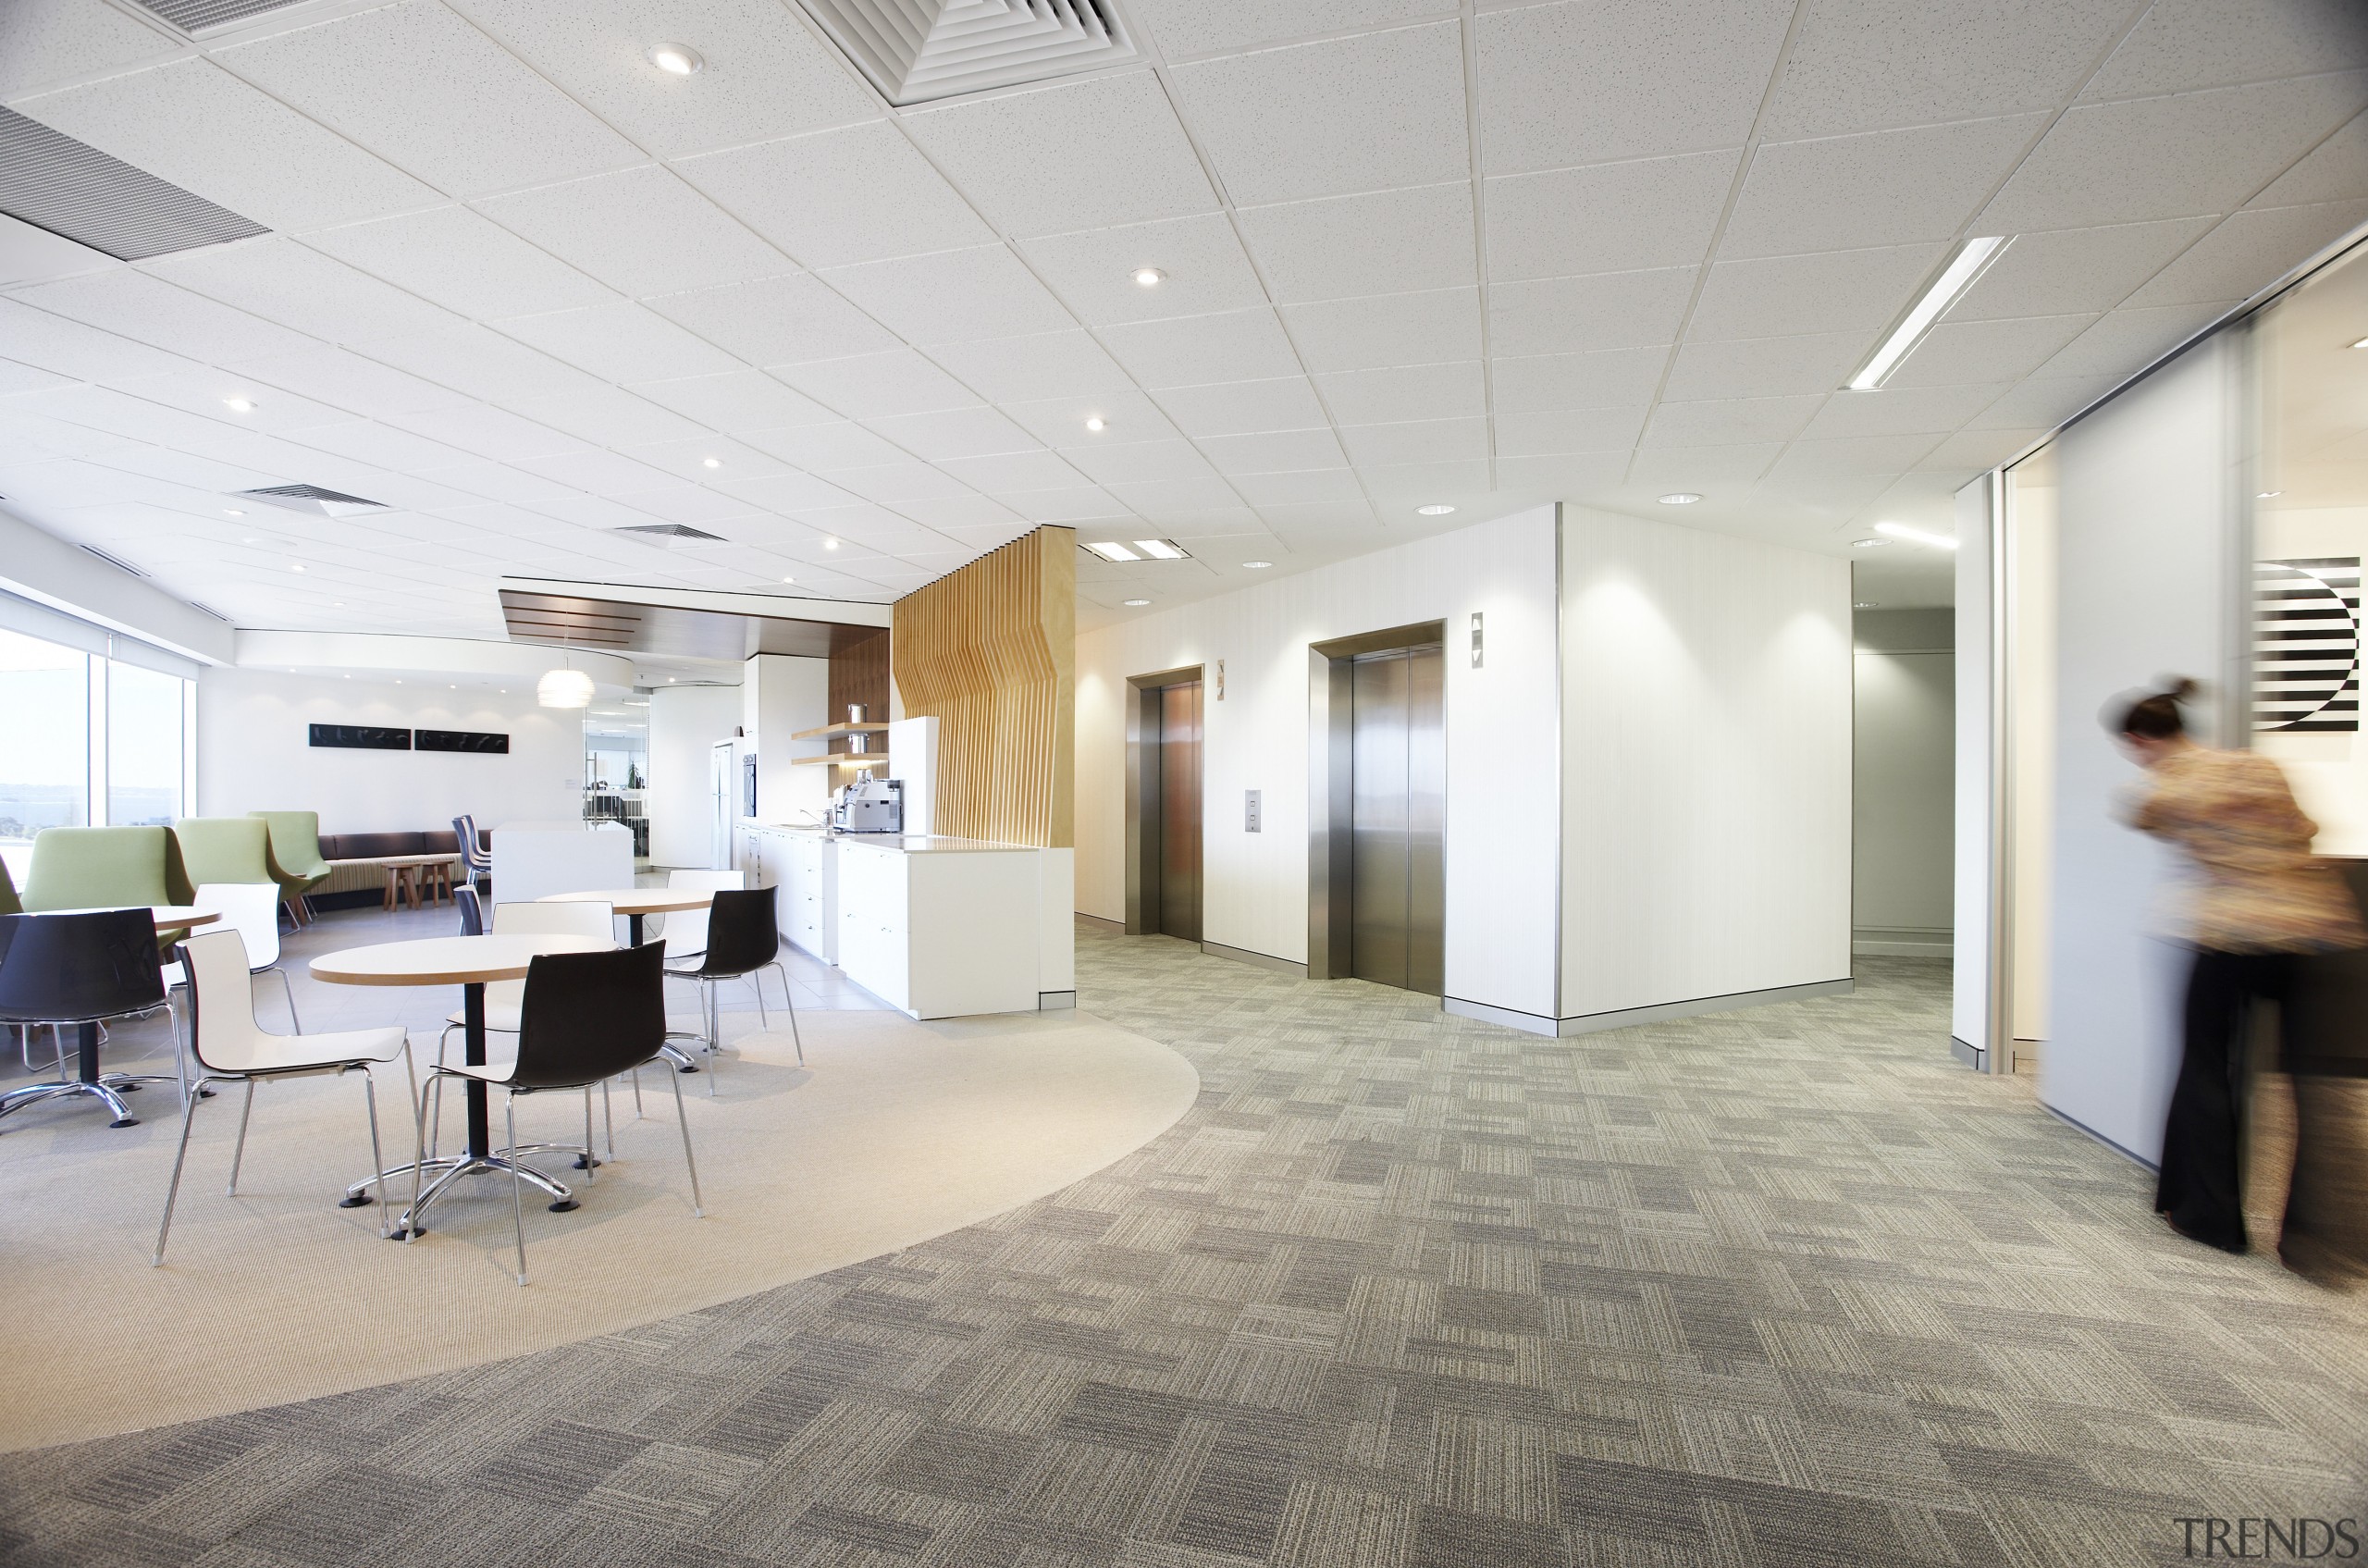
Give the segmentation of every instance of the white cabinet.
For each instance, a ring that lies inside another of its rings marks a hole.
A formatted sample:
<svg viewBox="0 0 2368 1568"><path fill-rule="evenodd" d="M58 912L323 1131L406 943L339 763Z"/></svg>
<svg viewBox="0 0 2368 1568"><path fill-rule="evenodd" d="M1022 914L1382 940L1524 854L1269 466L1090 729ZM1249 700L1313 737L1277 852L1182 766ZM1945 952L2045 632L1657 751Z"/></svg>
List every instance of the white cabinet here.
<svg viewBox="0 0 2368 1568"><path fill-rule="evenodd" d="M1027 849L935 847L947 840L906 840L898 846L837 840L838 966L855 982L913 1017L927 1019L1033 1010L1039 1006L1038 855Z"/></svg>
<svg viewBox="0 0 2368 1568"><path fill-rule="evenodd" d="M844 842L838 847L838 966L852 980L894 1007L914 1011L909 991L913 966L908 939L908 869L912 858L897 850Z"/></svg>
<svg viewBox="0 0 2368 1568"><path fill-rule="evenodd" d="M777 902L783 933L788 941L808 954L830 963L837 962L836 846L819 834L796 833L781 833L771 863L780 865Z"/></svg>

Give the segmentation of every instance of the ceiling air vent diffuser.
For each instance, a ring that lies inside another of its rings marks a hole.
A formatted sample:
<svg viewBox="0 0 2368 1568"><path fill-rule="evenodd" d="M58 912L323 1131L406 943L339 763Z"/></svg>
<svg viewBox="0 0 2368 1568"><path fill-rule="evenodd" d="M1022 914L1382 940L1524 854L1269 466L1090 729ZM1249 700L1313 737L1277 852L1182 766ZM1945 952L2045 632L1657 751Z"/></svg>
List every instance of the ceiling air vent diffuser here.
<svg viewBox="0 0 2368 1568"><path fill-rule="evenodd" d="M720 537L679 524L658 524L620 527L612 531L641 537L652 542L663 544L685 543L730 542Z"/></svg>
<svg viewBox="0 0 2368 1568"><path fill-rule="evenodd" d="M145 8L179 30L193 34L239 22L297 4L300 0L137 0Z"/></svg>
<svg viewBox="0 0 2368 1568"><path fill-rule="evenodd" d="M1138 60L1141 56L1105 0L801 0L805 7L889 102L901 106L996 88L1019 85Z"/></svg>
<svg viewBox="0 0 2368 1568"><path fill-rule="evenodd" d="M120 260L132 261L269 233L265 228L13 111L0 107L0 212Z"/></svg>
<svg viewBox="0 0 2368 1568"><path fill-rule="evenodd" d="M93 546L83 544L80 548L100 560L119 570L136 577L146 577L150 574L140 568Z"/></svg>
<svg viewBox="0 0 2368 1568"><path fill-rule="evenodd" d="M303 513L337 517L386 509L387 504L310 485L292 484L236 492L239 497Z"/></svg>

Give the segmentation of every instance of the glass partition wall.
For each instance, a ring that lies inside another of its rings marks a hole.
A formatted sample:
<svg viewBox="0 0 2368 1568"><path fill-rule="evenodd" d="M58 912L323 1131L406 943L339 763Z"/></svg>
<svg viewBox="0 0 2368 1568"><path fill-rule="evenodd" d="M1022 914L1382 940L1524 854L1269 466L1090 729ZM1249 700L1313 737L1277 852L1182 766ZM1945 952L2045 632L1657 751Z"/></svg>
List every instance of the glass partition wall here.
<svg viewBox="0 0 2368 1568"><path fill-rule="evenodd" d="M637 690L622 700L595 700L584 713L585 777L584 815L587 821L620 821L634 833L635 859L646 860L650 851L646 807L648 761L648 695Z"/></svg>

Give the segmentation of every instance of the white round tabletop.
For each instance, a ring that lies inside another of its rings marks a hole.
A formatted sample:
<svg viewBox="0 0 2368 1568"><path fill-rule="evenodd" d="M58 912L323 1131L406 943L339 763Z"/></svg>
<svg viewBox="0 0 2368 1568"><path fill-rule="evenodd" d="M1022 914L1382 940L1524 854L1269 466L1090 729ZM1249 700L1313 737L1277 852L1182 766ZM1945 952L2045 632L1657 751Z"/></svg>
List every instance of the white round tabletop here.
<svg viewBox="0 0 2368 1568"><path fill-rule="evenodd" d="M221 911L191 906L149 906L154 924L159 931L186 929L216 922L222 919ZM111 909L130 907L118 906L84 908L34 911L29 913L46 915L66 915L107 912Z"/></svg>
<svg viewBox="0 0 2368 1568"><path fill-rule="evenodd" d="M615 914L624 916L657 914L709 907L713 899L713 890L689 888L652 887L643 888L561 893L543 896L538 902L588 902L611 904Z"/></svg>
<svg viewBox="0 0 2368 1568"><path fill-rule="evenodd" d="M597 938L554 934L487 935L430 938L375 945L314 957L309 967L314 977L324 982L360 985L400 986L478 983L525 978L531 959L537 955L610 950L614 945Z"/></svg>

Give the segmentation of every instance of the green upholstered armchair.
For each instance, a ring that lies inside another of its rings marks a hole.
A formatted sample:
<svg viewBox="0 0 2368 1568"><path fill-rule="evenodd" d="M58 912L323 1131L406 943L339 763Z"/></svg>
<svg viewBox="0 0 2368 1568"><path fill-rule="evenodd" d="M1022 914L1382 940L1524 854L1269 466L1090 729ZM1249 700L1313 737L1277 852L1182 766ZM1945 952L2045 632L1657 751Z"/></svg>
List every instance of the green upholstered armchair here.
<svg viewBox="0 0 2368 1568"><path fill-rule="evenodd" d="M26 911L190 904L195 894L174 833L162 826L59 827L42 830L33 840L32 862L21 897Z"/></svg>
<svg viewBox="0 0 2368 1568"><path fill-rule="evenodd" d="M179 846L185 869L192 884L223 883L282 883L286 877L272 857L267 823L251 817L230 818L182 818L173 825L172 833Z"/></svg>
<svg viewBox="0 0 2368 1568"><path fill-rule="evenodd" d="M303 896L322 887L333 871L320 849L316 811L271 810L250 812L249 816L263 821L267 825L271 856L278 867L285 902L302 917Z"/></svg>

